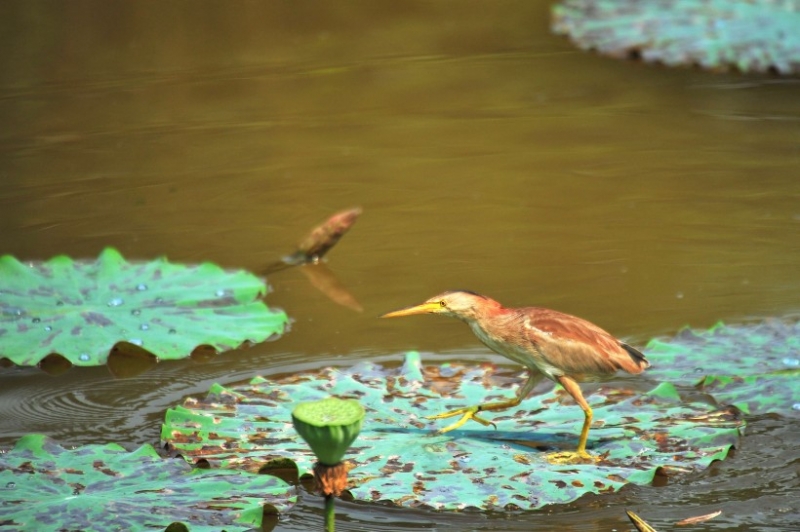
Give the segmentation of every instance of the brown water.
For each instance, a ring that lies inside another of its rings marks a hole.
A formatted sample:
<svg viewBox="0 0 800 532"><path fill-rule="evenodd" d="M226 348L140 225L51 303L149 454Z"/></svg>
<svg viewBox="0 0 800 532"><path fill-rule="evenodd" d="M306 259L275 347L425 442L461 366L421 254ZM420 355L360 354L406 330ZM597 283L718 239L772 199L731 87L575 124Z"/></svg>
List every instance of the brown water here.
<svg viewBox="0 0 800 532"><path fill-rule="evenodd" d="M333 304L297 268L272 275L269 303L282 307L295 319L292 331L278 341L201 361L163 363L133 377L114 380L107 368L75 369L54 377L32 368L0 371L0 445L7 446L24 432L46 432L68 446L94 442L157 443L163 410L212 385L331 364L349 365L361 359L398 360L408 348L446 357L505 360L485 351L462 324L431 318L379 321L375 316L450 288L469 288L513 305L542 305L581 315L638 345L687 325L706 327L721 319L733 323L769 316L795 316L800 308L800 89L798 80L643 66L580 52L548 32L548 2L189 2L53 2L23 0L0 3L0 251L31 261L59 254L94 258L108 244L135 260L165 255L177 262L210 261L257 271L290 250L311 227L339 209L361 204L365 214L331 254L328 266L365 308L361 314ZM339 530L629 530L623 508L634 509L664 531L677 519L722 508L723 515L692 530L798 530L800 415L749 418L748 434L734 456L701 475L533 513L455 515L342 502ZM321 501L305 493L299 506L278 524L277 530L319 529Z"/></svg>

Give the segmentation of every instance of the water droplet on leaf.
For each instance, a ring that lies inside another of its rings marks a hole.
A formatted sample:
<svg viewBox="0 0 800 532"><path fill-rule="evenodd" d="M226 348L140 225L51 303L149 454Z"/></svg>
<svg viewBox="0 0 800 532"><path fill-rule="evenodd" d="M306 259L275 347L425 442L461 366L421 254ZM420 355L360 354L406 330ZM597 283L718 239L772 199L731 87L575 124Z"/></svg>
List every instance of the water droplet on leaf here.
<svg viewBox="0 0 800 532"><path fill-rule="evenodd" d="M226 291L222 289L218 289L215 293L217 297L221 297L225 296L226 292Z"/></svg>
<svg viewBox="0 0 800 532"><path fill-rule="evenodd" d="M141 310L139 309L133 309L131 312L132 315L137 316L141 314Z"/></svg>
<svg viewBox="0 0 800 532"><path fill-rule="evenodd" d="M783 362L784 365L792 367L796 367L800 366L800 359L794 358L784 358L782 362Z"/></svg>
<svg viewBox="0 0 800 532"><path fill-rule="evenodd" d="M5 487L8 489L13 489L16 487L16 483L14 482L8 482Z"/></svg>
<svg viewBox="0 0 800 532"><path fill-rule="evenodd" d="M52 327L48 325L44 327L44 330L50 332L48 331L52 331Z"/></svg>
<svg viewBox="0 0 800 532"><path fill-rule="evenodd" d="M160 297L159 297L155 299L155 303L160 304L164 302L164 299Z"/></svg>
<svg viewBox="0 0 800 532"><path fill-rule="evenodd" d="M106 304L110 307L116 307L120 306L124 304L124 300L120 298L113 298Z"/></svg>
<svg viewBox="0 0 800 532"><path fill-rule="evenodd" d="M129 342L130 343L137 346L141 346L143 345L143 341L142 340L137 338L133 338L128 340Z"/></svg>
<svg viewBox="0 0 800 532"><path fill-rule="evenodd" d="M90 356L86 353L82 353L79 357L79 360L84 361L88 361L90 360Z"/></svg>
<svg viewBox="0 0 800 532"><path fill-rule="evenodd" d="M792 407L795 411L796 410L800 411L800 403L796 403L792 405Z"/></svg>
<svg viewBox="0 0 800 532"><path fill-rule="evenodd" d="M32 322L35 323L40 323L41 321L41 319L37 317L36 317L32 319Z"/></svg>
<svg viewBox="0 0 800 532"><path fill-rule="evenodd" d="M148 324L144 324L140 325L140 330L145 331L150 329L148 328L150 328Z"/></svg>
<svg viewBox="0 0 800 532"><path fill-rule="evenodd" d="M146 284L141 283L137 285L136 288L139 291L146 291L148 288Z"/></svg>

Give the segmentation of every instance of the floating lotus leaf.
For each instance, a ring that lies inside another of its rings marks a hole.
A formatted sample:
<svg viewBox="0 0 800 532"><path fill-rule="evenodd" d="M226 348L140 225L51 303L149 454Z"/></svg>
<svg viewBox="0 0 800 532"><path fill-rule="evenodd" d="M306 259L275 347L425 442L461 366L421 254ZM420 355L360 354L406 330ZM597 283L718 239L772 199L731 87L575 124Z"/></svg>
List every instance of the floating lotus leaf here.
<svg viewBox="0 0 800 532"><path fill-rule="evenodd" d="M656 2L646 2L638 0L563 0L553 8L553 32L566 34L580 47L616 57L640 57L647 62L660 62L667 65L699 65L705 68L716 69L735 67L742 71L762 71L773 70L782 74L800 73L800 0L676 0Z"/></svg>
<svg viewBox="0 0 800 532"><path fill-rule="evenodd" d="M443 435L432 435L443 423L424 420L423 416L466 405L511 397L525 378L517 371L500 370L489 364L474 366L455 364L422 367L418 353L408 353L402 368L390 369L366 362L345 370L330 369L273 380L256 378L248 384L226 388L215 384L205 400L190 399L167 412L161 438L169 447L192 461L204 460L216 467L259 470L266 460L293 460L302 474L310 474L315 459L292 428L291 411L297 403L333 396L357 399L367 410L361 434L346 456L357 465L349 474L352 496L361 501L391 501L399 505L452 509L475 507L483 509L533 509L556 503L568 503L585 494L615 492L627 483L649 483L657 472L691 471L706 467L711 461L724 458L731 446L737 442L743 423L735 409L715 411L705 405L683 405L673 385L663 383L645 395L618 386L599 389L588 397L596 419L588 441L590 451L603 457L598 465L550 465L544 458L547 451L575 448L584 413L561 388L526 400L518 407L491 416L498 429L473 424Z"/></svg>
<svg viewBox="0 0 800 532"><path fill-rule="evenodd" d="M19 440L13 450L0 456L0 528L18 530L123 530L127 531L162 530L175 521L187 524L192 531L247 530L260 526L266 505L267 511L285 510L296 501L295 489L276 477L229 470L193 470L184 460L162 459L150 445L129 453L116 444L92 445L67 450L41 435L27 435Z"/></svg>
<svg viewBox="0 0 800 532"><path fill-rule="evenodd" d="M64 256L57 256L46 262L23 263L8 255L0 257L0 355L19 365L37 365L47 354L58 353L75 365L100 365L106 362L110 351L117 343L126 342L136 345L162 359L185 358L199 345L208 345L219 351L231 350L246 341L260 342L283 332L288 320L284 312L270 310L258 298L268 290L264 281L245 271L226 271L211 263L190 266L170 263L163 258L147 262L127 262L115 249L107 248L96 261L76 261Z"/></svg>
<svg viewBox="0 0 800 532"><path fill-rule="evenodd" d="M645 349L654 366L647 372L650 377L679 384L694 385L713 396L719 403L732 404L749 413L758 414L771 412L784 414L800 408L800 387L796 383L800 370L800 322L788 322L772 319L757 324L730 326L720 323L707 330L684 329L673 339L651 341Z"/></svg>

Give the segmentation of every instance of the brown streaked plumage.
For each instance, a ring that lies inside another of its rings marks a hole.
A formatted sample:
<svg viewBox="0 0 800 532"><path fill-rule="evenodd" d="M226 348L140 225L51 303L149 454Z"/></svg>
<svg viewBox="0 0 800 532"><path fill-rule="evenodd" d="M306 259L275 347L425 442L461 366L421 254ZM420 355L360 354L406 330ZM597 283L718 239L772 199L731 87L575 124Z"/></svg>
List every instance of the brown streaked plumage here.
<svg viewBox="0 0 800 532"><path fill-rule="evenodd" d="M637 374L648 367L649 363L641 352L617 339L601 328L586 320L556 311L539 307L507 308L492 299L470 291L448 291L433 297L420 304L384 314L383 318L432 313L458 318L468 324L476 336L492 350L529 368L529 377L513 400L462 408L429 417L436 420L461 415L459 420L439 432L445 432L458 428L471 419L487 426L492 423L479 416L479 412L500 410L516 406L529 394L542 375L562 385L584 411L585 417L577 451L573 453L556 453L548 458L555 462L579 462L593 459L585 450L593 414L580 389L578 382L600 379L620 371Z"/></svg>

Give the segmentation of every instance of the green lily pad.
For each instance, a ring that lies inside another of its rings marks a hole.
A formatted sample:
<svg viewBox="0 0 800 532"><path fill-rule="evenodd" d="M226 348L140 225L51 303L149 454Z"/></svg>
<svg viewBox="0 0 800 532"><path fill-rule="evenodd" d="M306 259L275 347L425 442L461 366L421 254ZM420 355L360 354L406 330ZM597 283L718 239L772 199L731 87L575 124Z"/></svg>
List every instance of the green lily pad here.
<svg viewBox="0 0 800 532"><path fill-rule="evenodd" d="M643 395L621 387L603 388L587 396L596 417L589 439L589 450L603 458L598 465L551 465L544 459L547 451L575 448L583 419L582 411L561 388L527 399L518 407L490 416L498 429L473 424L440 436L433 433L444 424L422 418L448 409L511 397L522 381L522 375L487 364L476 366L453 364L423 367L418 353L407 354L403 366L393 370L367 362L348 369L331 369L274 380L256 378L248 384L226 388L215 384L205 400L189 399L182 405L167 411L161 439L174 451L193 461L203 460L216 467L257 470L268 460L296 462L300 474L310 474L315 458L292 429L291 412L296 403L333 396L356 399L367 409L361 434L346 456L357 465L349 474L354 499L366 501L391 501L399 505L451 509L474 507L485 509L533 509L556 503L568 503L585 494L615 492L627 483L649 483L657 472L695 471L724 456L738 440L743 423L736 410L714 410L703 404L682 404L675 388L666 383Z"/></svg>
<svg viewBox="0 0 800 532"><path fill-rule="evenodd" d="M707 330L684 329L675 338L652 340L645 349L653 365L648 372L649 377L684 385L695 385L722 404L733 404L745 412L754 414L773 413L797 413L800 408L800 388L796 384L800 369L800 322L789 322L773 319L759 323L743 325L727 325L720 323Z"/></svg>
<svg viewBox="0 0 800 532"><path fill-rule="evenodd" d="M284 332L288 317L281 311L272 311L258 298L268 291L264 281L245 271L226 271L211 263L190 266L170 263L164 258L146 262L128 262L114 249L106 248L96 261L76 261L64 256L57 256L45 262L22 263L8 255L0 257L0 355L19 365L36 365L49 354L57 353L76 366L104 365L113 346L125 342L138 346L162 359L186 358L197 346L208 345L218 351L230 350L247 341L257 343Z"/></svg>
<svg viewBox="0 0 800 532"><path fill-rule="evenodd" d="M162 530L175 521L189 524L191 531L241 531L260 526L264 511L283 511L296 501L295 489L276 477L231 471L193 469L183 460L161 458L148 444L130 453L116 444L92 445L67 450L40 434L22 437L11 452L0 455L0 528L12 527L16 530Z"/></svg>
<svg viewBox="0 0 800 532"><path fill-rule="evenodd" d="M677 0L654 2L643 2L639 0L563 0L553 8L553 32L566 34L580 47L616 57L640 57L647 62L660 62L667 65L697 65L711 69L735 67L742 71L762 72L770 70L783 74L800 73L800 0Z"/></svg>

